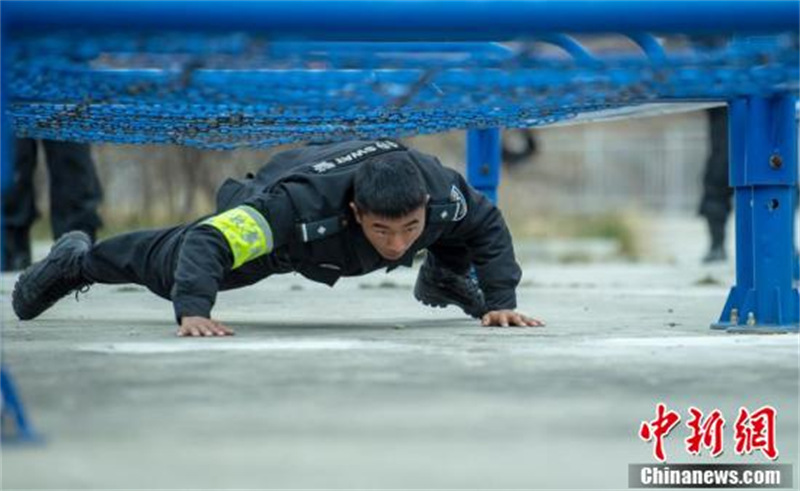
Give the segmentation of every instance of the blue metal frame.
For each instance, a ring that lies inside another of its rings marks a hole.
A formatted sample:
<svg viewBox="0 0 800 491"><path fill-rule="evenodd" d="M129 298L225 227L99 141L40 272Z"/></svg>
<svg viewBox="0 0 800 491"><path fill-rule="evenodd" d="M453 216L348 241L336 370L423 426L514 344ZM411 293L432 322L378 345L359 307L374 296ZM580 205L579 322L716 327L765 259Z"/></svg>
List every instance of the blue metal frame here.
<svg viewBox="0 0 800 491"><path fill-rule="evenodd" d="M354 0L205 1L188 3L184 1L2 1L3 17L9 19L8 25L29 30L51 31L55 28L76 28L93 30L127 30L143 27L154 29L196 29L222 31L238 30L262 32L274 38L402 41L513 40L528 37L536 33L571 32L680 32L685 33L735 31L739 32L797 30L800 7L797 2L781 0L743 0L732 2L709 0L622 0L610 1L580 0L542 1L498 0L490 1L452 0L378 0L369 2Z"/></svg>
<svg viewBox="0 0 800 491"><path fill-rule="evenodd" d="M736 285L732 288L719 320L712 328L738 332L797 332L800 325L800 298L797 287L793 285L795 192L798 181L796 96L787 94L768 98L757 96L733 100L729 102L730 184L735 190L736 242Z"/></svg>

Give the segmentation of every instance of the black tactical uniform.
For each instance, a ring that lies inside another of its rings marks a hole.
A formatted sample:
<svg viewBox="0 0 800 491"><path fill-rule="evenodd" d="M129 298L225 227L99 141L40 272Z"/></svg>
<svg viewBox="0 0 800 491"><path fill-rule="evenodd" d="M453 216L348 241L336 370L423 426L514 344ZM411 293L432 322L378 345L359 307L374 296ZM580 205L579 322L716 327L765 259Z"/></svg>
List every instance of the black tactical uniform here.
<svg viewBox="0 0 800 491"><path fill-rule="evenodd" d="M82 230L93 238L101 223L97 210L102 198L102 191L91 157L89 144L45 140L41 142L44 148L50 183L50 212L53 238L57 239L70 230ZM30 228L38 216L36 207L33 180L37 157L37 141L32 139L16 139L15 144L15 156L12 183L4 193L2 201L3 223L2 267L4 271L25 269L31 262Z"/></svg>
<svg viewBox="0 0 800 491"><path fill-rule="evenodd" d="M250 285L271 275L295 271L312 280L332 285L342 276L359 276L385 267L391 270L401 265L410 266L414 256L420 249L428 249L440 267L462 274L474 266L480 286L484 293L486 310L514 309L516 305L515 289L521 277L521 271L515 260L510 234L499 211L489 200L469 186L457 172L442 166L436 158L405 147L391 140L355 141L298 148L278 154L255 175L242 182L229 179L219 190L217 214L188 224L161 230L136 232L119 236L96 244L84 257L82 269L86 281L102 283L139 283L162 297L173 301L178 322L184 316L209 317L218 291ZM401 260L391 261L383 258L369 243L349 206L353 199L354 174L359 165L370 159L391 159L401 165L416 165L430 193L425 230Z"/></svg>

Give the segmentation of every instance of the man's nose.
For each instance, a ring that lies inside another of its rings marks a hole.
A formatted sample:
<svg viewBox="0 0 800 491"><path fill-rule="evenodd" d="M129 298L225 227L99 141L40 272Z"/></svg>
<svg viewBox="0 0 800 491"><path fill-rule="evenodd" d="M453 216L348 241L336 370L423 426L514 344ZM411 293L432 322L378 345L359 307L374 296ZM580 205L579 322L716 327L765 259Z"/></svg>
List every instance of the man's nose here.
<svg viewBox="0 0 800 491"><path fill-rule="evenodd" d="M391 237L388 244L387 243L387 247L392 253L399 254L405 252L408 247L408 245L404 239L400 235L396 235Z"/></svg>

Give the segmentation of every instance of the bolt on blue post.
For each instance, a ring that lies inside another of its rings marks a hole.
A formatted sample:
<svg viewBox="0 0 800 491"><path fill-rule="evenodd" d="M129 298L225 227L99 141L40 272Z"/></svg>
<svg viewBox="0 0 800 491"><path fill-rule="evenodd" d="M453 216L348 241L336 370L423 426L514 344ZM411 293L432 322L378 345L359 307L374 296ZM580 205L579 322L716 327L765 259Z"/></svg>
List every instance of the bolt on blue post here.
<svg viewBox="0 0 800 491"><path fill-rule="evenodd" d="M730 182L735 191L736 245L736 284L731 290L718 322L712 325L712 329L724 329L730 332L768 333L797 332L800 325L800 298L797 287L793 283L795 193L798 181L796 97L789 93L769 97L755 96L736 99L729 102Z"/></svg>
<svg viewBox="0 0 800 491"><path fill-rule="evenodd" d="M487 129L481 129L467 130L467 162L466 169L468 182L476 189L480 191L490 199L493 203L497 203L497 190L500 179L501 149L500 128L491 128Z"/></svg>

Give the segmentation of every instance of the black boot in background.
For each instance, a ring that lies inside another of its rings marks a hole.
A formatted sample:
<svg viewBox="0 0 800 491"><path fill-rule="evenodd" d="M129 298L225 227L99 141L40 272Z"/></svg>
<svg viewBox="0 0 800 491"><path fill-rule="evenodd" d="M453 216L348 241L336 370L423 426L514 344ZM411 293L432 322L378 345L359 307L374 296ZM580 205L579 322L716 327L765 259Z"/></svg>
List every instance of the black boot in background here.
<svg viewBox="0 0 800 491"><path fill-rule="evenodd" d="M716 220L709 220L708 223L711 241L710 249L703 259L703 263L723 262L727 260L727 255L725 247L725 222L721 222Z"/></svg>

